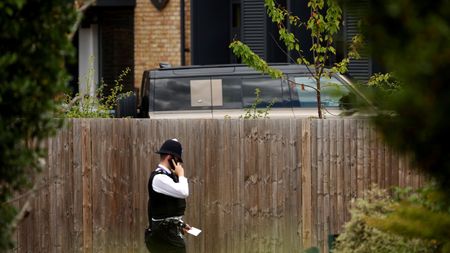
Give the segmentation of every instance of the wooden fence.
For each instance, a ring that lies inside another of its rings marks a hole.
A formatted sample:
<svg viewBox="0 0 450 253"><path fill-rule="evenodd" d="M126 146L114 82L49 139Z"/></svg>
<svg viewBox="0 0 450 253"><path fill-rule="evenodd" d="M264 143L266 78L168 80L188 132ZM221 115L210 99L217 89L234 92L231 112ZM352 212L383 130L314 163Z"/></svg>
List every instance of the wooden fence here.
<svg viewBox="0 0 450 253"><path fill-rule="evenodd" d="M32 211L20 226L16 234L17 246L14 252L146 252L142 233L147 224L147 182L149 174L157 165L159 156L154 153L165 139L177 137L183 145L186 174L189 179L190 192L185 220L190 224L203 230L199 237L187 236L188 252L211 253L271 252L293 253L313 245L327 251L327 235L340 232L345 221L349 219L348 206L352 198L359 197L376 182L380 187L403 186L419 187L424 179L412 171L408 161L388 148L365 119L336 119L324 120L302 119L268 120L193 120L85 119L69 121L68 125L55 137L48 141L47 169L43 171L34 198L31 198ZM25 197L17 201L18 207L30 198Z"/></svg>

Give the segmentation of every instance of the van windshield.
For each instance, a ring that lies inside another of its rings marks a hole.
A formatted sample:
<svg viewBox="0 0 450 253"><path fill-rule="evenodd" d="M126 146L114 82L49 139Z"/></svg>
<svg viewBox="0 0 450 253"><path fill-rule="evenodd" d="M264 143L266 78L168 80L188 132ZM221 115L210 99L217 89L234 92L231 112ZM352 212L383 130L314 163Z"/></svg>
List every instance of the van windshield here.
<svg viewBox="0 0 450 253"><path fill-rule="evenodd" d="M302 77L297 77L289 78L296 83L295 84L291 83L292 95L292 99L296 102L296 106L309 108L313 107L317 107L317 96L316 91L311 87L316 87L316 82L314 78L310 76L300 76ZM323 106L328 107L338 107L340 97L348 92L348 90L339 80L334 77L328 78L323 76L320 81L321 81L321 101Z"/></svg>

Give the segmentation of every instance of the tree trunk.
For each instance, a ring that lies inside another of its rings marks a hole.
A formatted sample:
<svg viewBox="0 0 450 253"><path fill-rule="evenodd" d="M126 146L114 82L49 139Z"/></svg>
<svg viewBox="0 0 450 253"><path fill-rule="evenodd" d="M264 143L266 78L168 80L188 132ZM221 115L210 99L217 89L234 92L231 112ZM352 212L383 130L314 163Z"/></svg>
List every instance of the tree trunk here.
<svg viewBox="0 0 450 253"><path fill-rule="evenodd" d="M319 78L316 79L316 86L317 90L316 91L317 103L318 115L319 119L321 119L323 118L322 114L321 105L321 90L320 75Z"/></svg>

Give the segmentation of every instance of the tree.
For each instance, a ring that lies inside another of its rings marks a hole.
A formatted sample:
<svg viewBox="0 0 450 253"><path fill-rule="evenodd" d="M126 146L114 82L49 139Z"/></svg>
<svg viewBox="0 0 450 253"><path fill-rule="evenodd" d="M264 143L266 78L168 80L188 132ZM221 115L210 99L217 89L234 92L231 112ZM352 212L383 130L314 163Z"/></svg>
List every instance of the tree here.
<svg viewBox="0 0 450 253"><path fill-rule="evenodd" d="M321 81L323 77L329 77L334 73L338 72L343 73L347 71L348 58L343 59L342 61L334 64L329 71L326 68L328 63L336 53L333 43L334 37L340 28L342 17L342 11L336 1L332 0L309 0L308 5L311 14L309 18L306 22L301 20L298 16L293 15L286 9L276 4L275 0L266 0L264 1L267 12L273 23L277 25L280 39L286 46L288 50L297 54L296 59L291 59L298 64L306 64L315 82L315 87L303 84L299 84L287 78L281 71L269 67L267 63L257 55L246 45L240 41L236 40L231 43L230 46L236 56L242 59L242 62L252 67L257 70L269 75L273 78L282 78L294 85L299 85L303 88L306 86L316 91L318 117L323 118L323 109L321 101ZM307 58L303 55L303 50L293 32L285 26L287 21L293 29L306 29L310 32L312 41L312 46L309 50L313 53L313 61L309 62Z"/></svg>
<svg viewBox="0 0 450 253"><path fill-rule="evenodd" d="M76 17L73 1L65 0L3 0L0 4L0 25L1 29L0 38L0 143L0 253L12 247L11 234L19 221L23 212L17 213L10 201L12 196L32 184L31 178L42 166L38 159L43 157L45 152L41 147L41 142L56 132L58 128L62 126L62 120L55 119L53 113L56 109L65 90L68 79L68 75L64 67L66 59L72 58L74 52L68 35L72 32Z"/></svg>

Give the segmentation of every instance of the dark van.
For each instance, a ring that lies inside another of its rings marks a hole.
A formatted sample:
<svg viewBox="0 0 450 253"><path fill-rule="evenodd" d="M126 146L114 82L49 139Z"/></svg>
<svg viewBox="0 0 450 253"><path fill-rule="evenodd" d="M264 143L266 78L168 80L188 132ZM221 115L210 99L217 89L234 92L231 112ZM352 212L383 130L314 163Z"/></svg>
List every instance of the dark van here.
<svg viewBox="0 0 450 253"><path fill-rule="evenodd" d="M243 65L218 65L210 66L166 67L145 71L143 75L139 101L140 101L139 112L140 117L161 118L237 118L245 113L245 109L255 104L255 89L259 88L261 101L257 106L263 108L272 103L271 109L268 116L271 118L317 116L317 105L316 92L307 85L315 87L315 82L307 68L301 65L278 64L270 66L280 70L287 75L288 79L302 85L294 85L286 80L274 79L270 77ZM339 115L339 96L335 96L336 87L348 93L350 82L345 77L339 74L335 74L330 78L323 77L322 84L322 103L325 109L324 114L328 116Z"/></svg>

